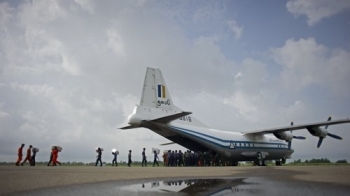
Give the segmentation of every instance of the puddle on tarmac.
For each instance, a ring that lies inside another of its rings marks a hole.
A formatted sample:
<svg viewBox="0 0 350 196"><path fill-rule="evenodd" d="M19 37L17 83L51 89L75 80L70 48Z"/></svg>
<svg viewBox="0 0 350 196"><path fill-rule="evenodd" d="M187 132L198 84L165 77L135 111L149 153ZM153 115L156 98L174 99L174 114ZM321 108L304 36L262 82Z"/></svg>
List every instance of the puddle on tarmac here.
<svg viewBox="0 0 350 196"><path fill-rule="evenodd" d="M120 181L114 181L95 183L80 184L65 186L45 188L23 192L12 193L8 195L27 195L44 196L48 195L52 196L61 195L83 196L90 195L117 195L140 196L179 195L241 195L279 195L283 194L284 196L305 195L349 195L350 187L332 184L316 183L295 180L291 179L286 181L282 181L277 179L273 180L265 178L255 177L249 177L247 178L218 178L196 179L187 179L165 180L164 179L154 180Z"/></svg>
<svg viewBox="0 0 350 196"><path fill-rule="evenodd" d="M72 195L76 196L95 195L113 195L144 196L174 195L233 195L254 195L262 193L260 185L261 180L256 180L241 178L221 178L217 179L193 179L171 180L156 181L156 180L127 181L119 182L112 181L108 182L74 185L67 186L46 188L42 189L19 193L14 194L17 195L33 195L37 196L44 195L49 195L53 196L58 195Z"/></svg>
<svg viewBox="0 0 350 196"><path fill-rule="evenodd" d="M117 187L119 193L129 194L134 195L161 195L165 194L188 195L233 195L231 194L240 195L245 195L258 194L261 192L257 189L252 188L253 183L245 182L245 178L238 178L236 179L198 179L180 180L162 181L158 181L136 184L119 187Z"/></svg>

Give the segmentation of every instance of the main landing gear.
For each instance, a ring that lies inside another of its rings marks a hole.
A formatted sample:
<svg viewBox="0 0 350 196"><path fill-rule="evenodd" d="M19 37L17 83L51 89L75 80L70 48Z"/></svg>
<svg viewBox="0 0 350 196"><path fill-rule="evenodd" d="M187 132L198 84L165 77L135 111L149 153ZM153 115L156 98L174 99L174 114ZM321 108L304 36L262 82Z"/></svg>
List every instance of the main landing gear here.
<svg viewBox="0 0 350 196"><path fill-rule="evenodd" d="M276 160L275 163L276 166L282 166L282 164L285 164L286 160L284 157L282 160Z"/></svg>
<svg viewBox="0 0 350 196"><path fill-rule="evenodd" d="M254 162L255 165L260 166L267 166L267 162L262 156L261 152L258 152L257 154L257 158Z"/></svg>

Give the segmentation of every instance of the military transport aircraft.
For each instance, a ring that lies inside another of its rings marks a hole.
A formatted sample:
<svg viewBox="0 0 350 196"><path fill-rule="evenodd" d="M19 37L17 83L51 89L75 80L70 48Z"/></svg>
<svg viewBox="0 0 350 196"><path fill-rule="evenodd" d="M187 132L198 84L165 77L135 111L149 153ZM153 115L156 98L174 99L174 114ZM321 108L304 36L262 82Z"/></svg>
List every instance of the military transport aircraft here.
<svg viewBox="0 0 350 196"><path fill-rule="evenodd" d="M231 160L234 166L238 165L238 161L254 161L257 166L266 166L268 160L275 160L276 165L281 165L285 163L285 159L290 157L294 151L291 147L291 141L294 139L305 139L305 137L299 136L294 136L292 130L306 129L312 135L319 138L318 146L319 148L324 138L328 136L339 140L343 138L336 135L329 133L327 129L329 125L346 123L350 123L350 119L332 121L329 117L327 121L298 125L292 125L283 127L267 129L247 133L243 133L217 130L209 127L192 116L192 112L184 111L177 107L173 103L161 72L161 70L152 68L147 68L140 104L135 106L133 111L128 118L128 126L119 129L130 129L142 127L147 128L164 137L192 151L211 152L219 153Z"/></svg>

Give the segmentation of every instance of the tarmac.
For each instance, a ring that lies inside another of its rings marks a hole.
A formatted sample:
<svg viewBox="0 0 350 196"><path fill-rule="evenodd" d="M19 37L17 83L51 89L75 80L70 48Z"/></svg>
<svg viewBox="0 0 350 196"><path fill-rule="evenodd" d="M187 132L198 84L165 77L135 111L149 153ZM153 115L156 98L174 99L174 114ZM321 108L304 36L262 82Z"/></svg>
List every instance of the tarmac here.
<svg viewBox="0 0 350 196"><path fill-rule="evenodd" d="M159 181L190 179L243 179L245 190L253 189L258 189L266 194L283 193L293 193L295 196L296 190L299 194L310 195L325 195L329 194L346 195L350 194L350 166L344 165L342 166L276 166L260 167L256 166L232 167L125 167L117 167L107 166L103 167L85 166L59 166L55 167L41 166L32 167L28 166L19 167L13 166L0 166L0 195L8 194L11 195L45 195L49 194L54 195L61 195L67 193L71 193L72 190L82 190L79 192L74 192L74 195L85 195L83 192L89 190L89 195L99 194L98 190L102 188L107 191L105 195L109 195L107 190L111 189L110 195L115 195L116 186L125 186L140 183L144 186L144 183ZM251 192L242 192L241 190L240 195L250 195ZM92 190L87 189L91 187Z"/></svg>

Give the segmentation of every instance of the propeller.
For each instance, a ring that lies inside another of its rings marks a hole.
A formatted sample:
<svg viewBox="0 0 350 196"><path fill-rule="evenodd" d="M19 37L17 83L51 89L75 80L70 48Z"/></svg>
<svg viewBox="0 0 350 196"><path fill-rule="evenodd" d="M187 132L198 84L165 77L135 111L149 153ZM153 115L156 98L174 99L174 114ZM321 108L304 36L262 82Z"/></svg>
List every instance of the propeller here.
<svg viewBox="0 0 350 196"><path fill-rule="evenodd" d="M331 137L335 139L342 140L342 137L338 136L339 135L332 134L327 132L327 136ZM322 142L325 137L319 137L319 142L318 140L317 148L319 148L321 146ZM331 121L331 115L327 120L327 121ZM325 127L326 131L329 125L326 125Z"/></svg>
<svg viewBox="0 0 350 196"><path fill-rule="evenodd" d="M293 134L293 138L296 139L306 139L306 137L302 136L294 136ZM291 123L291 126L295 125L294 124L293 120ZM292 133L292 129L290 132Z"/></svg>

